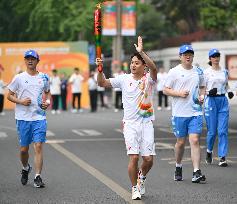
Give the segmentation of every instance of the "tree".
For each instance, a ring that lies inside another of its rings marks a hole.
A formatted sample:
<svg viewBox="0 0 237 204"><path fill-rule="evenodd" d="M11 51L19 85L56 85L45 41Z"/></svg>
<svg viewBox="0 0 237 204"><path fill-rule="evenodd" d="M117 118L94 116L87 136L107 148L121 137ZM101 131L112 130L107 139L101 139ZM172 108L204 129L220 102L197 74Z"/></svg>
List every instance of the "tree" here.
<svg viewBox="0 0 237 204"><path fill-rule="evenodd" d="M156 7L157 12L161 12L165 17L166 22L169 22L169 26L170 25L175 29L177 34L186 34L198 31L200 28L199 22L200 16L200 11L199 13L200 6L200 2L202 1L179 0L174 1L172 0L152 0L152 4Z"/></svg>
<svg viewBox="0 0 237 204"><path fill-rule="evenodd" d="M237 7L237 1L233 0L217 0L213 1L209 0L202 0L201 7L202 5L201 12L201 22L204 28L213 31L221 36L221 39L237 39L237 11L236 13Z"/></svg>

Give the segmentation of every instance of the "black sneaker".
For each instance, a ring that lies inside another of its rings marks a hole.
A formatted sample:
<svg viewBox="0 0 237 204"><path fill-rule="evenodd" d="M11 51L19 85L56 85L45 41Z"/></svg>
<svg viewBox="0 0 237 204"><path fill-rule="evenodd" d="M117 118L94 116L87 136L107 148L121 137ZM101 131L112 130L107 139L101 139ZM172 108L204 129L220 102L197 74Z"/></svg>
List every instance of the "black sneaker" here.
<svg viewBox="0 0 237 204"><path fill-rule="evenodd" d="M39 176L37 176L34 180L34 187L39 188L44 188L45 186L45 185L42 181L41 177Z"/></svg>
<svg viewBox="0 0 237 204"><path fill-rule="evenodd" d="M21 175L22 173L21 180L22 185L26 185L28 181L28 176L31 171L32 167L28 164L28 170L26 170L22 169Z"/></svg>
<svg viewBox="0 0 237 204"><path fill-rule="evenodd" d="M196 172L193 172L192 182L195 183L205 182L206 180L206 179L205 175L202 175L201 170L197 170Z"/></svg>
<svg viewBox="0 0 237 204"><path fill-rule="evenodd" d="M182 167L176 167L175 173L174 176L174 180L177 181L182 181L183 180L182 175Z"/></svg>
<svg viewBox="0 0 237 204"><path fill-rule="evenodd" d="M227 167L228 165L226 160L225 157L221 157L219 162L219 166L223 167Z"/></svg>
<svg viewBox="0 0 237 204"><path fill-rule="evenodd" d="M207 152L206 157L206 162L207 164L211 164L213 162L212 153Z"/></svg>

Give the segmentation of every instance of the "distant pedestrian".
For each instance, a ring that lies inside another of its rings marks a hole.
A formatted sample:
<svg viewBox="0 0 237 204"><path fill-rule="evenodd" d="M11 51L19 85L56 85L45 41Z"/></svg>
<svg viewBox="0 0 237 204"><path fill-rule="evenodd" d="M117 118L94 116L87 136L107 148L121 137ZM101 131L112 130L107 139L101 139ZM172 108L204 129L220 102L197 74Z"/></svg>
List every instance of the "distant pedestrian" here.
<svg viewBox="0 0 237 204"><path fill-rule="evenodd" d="M153 157L155 154L154 131L153 123L154 117L154 111L152 103L154 90L156 85L157 73L156 65L154 63L143 51L143 44L142 39L139 35L138 40L138 45L134 44L137 52L131 56L131 62L130 66L131 74L125 74L119 75L115 78L106 79L103 72L99 72L97 78L99 86L106 87L121 88L124 108L124 114L123 123L124 127L123 131L127 150L129 157L128 172L132 186L132 199L135 200L141 199L141 195L144 195L145 191L145 185L146 177L153 164ZM139 169L138 167L139 154L141 154L143 161ZM97 59L97 64L102 63L101 59ZM146 65L149 69L149 73L145 72Z"/></svg>
<svg viewBox="0 0 237 204"><path fill-rule="evenodd" d="M166 73L163 67L160 67L157 75L157 84L158 100L158 105L157 110L162 110L162 103L164 98L164 105L167 110L170 110L170 106L168 106L168 96L164 94L163 95L164 84L167 77L167 71Z"/></svg>
<svg viewBox="0 0 237 204"><path fill-rule="evenodd" d="M52 74L53 74L50 78L50 90L52 97L53 102L52 107L52 114L56 114L55 113L59 114L61 113L59 109L59 103L61 92L61 81L59 75L58 77L58 72L55 68L53 71L52 69Z"/></svg>
<svg viewBox="0 0 237 204"><path fill-rule="evenodd" d="M69 83L71 84L72 96L72 112L74 113L78 112L82 112L81 105L81 99L82 87L82 83L84 79L84 78L80 73L80 71L78 67L74 68L74 72L69 79ZM77 107L75 103L77 99Z"/></svg>
<svg viewBox="0 0 237 204"><path fill-rule="evenodd" d="M62 106L62 110L65 111L67 110L67 87L68 81L67 77L65 73L62 73L60 77L61 81L61 98Z"/></svg>
<svg viewBox="0 0 237 204"><path fill-rule="evenodd" d="M6 114L3 112L4 102L4 89L6 85L5 84L3 80L2 79L2 72L0 68L0 116L4 116Z"/></svg>
<svg viewBox="0 0 237 204"><path fill-rule="evenodd" d="M32 50L26 51L24 56L25 60L25 64L27 68L26 71L16 75L8 86L9 91L7 97L7 99L16 104L15 111L15 115L17 131L19 137L20 149L20 157L22 165L21 180L22 185L26 185L28 181L28 176L32 168L29 163L29 145L33 142L34 151L35 173L34 183L34 187L41 188L45 186L42 180L41 175L42 168L43 164L43 144L46 140L46 129L47 131L46 113L45 111L48 107L50 103L50 95L49 78L47 74L41 73L37 71L37 65L39 62L39 56L36 51Z"/></svg>
<svg viewBox="0 0 237 204"><path fill-rule="evenodd" d="M228 133L229 111L229 103L227 97L224 95L228 92L229 99L233 98L234 93L230 91L228 84L228 73L227 69L221 67L219 63L220 61L220 54L219 50L215 49L211 49L209 52L209 65L211 66L204 70L204 74L206 81L206 93L207 95L205 99L205 116L207 128L207 135L206 139L207 145L206 162L210 165L213 161L213 148L215 141L217 133L218 135L218 148L219 166L225 167L228 165L226 159L228 151Z"/></svg>
<svg viewBox="0 0 237 204"><path fill-rule="evenodd" d="M90 76L88 80L88 85L90 100L91 112L96 112L97 110L97 82L95 78L95 74L94 71L91 71Z"/></svg>
<svg viewBox="0 0 237 204"><path fill-rule="evenodd" d="M115 107L114 111L117 112L122 109L123 109L122 96L122 90L119 88L114 88L115 94ZM124 73L121 69L119 72L114 74L114 78L115 78L119 75L124 74Z"/></svg>
<svg viewBox="0 0 237 204"><path fill-rule="evenodd" d="M204 99L205 89L205 83L203 73L201 69L192 65L194 55L194 51L191 45L181 45L179 52L179 56L182 63L169 70L164 89L164 94L168 95L173 97L172 106L172 121L173 131L176 137L175 152L176 163L176 167L174 177L175 181L183 181L182 170L182 160L187 136L189 136L189 141L191 148L191 157L193 165L194 171L193 169L192 183L198 183L203 182L206 180L205 176L201 173L200 166L200 147L199 138L202 132L203 121L202 114L202 104Z"/></svg>
<svg viewBox="0 0 237 204"><path fill-rule="evenodd" d="M105 88L98 85L97 88L97 93L98 97L97 97L100 101L100 105L103 110L105 107L105 103L104 99L105 95Z"/></svg>
<svg viewBox="0 0 237 204"><path fill-rule="evenodd" d="M234 87L236 92L236 97L237 95L237 82L236 80Z"/></svg>

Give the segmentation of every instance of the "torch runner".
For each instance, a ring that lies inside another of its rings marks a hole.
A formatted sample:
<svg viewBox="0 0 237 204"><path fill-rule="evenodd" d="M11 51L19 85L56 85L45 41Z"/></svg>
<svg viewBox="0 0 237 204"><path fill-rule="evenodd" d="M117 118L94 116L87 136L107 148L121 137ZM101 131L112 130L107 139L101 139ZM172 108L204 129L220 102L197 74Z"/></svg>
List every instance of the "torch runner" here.
<svg viewBox="0 0 237 204"><path fill-rule="evenodd" d="M94 33L95 37L96 53L96 58L101 58L101 51L102 53L101 44L101 40L102 24L101 20L102 18L101 9L101 5L100 3L95 7L97 7L94 13ZM98 65L98 67L97 68L100 73L101 71L102 73L103 69L102 65Z"/></svg>

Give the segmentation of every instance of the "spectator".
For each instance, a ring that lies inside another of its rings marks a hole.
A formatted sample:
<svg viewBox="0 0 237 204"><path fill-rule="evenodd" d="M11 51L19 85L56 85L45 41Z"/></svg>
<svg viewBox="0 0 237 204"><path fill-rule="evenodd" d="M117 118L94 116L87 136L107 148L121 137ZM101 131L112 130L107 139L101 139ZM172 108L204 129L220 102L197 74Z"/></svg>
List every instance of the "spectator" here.
<svg viewBox="0 0 237 204"><path fill-rule="evenodd" d="M72 113L83 112L83 110L81 108L81 95L82 83L84 79L84 78L80 73L80 71L78 67L74 68L74 72L69 79L69 83L71 84L72 93L73 97L72 100ZM78 104L76 108L76 106L75 103L77 99Z"/></svg>
<svg viewBox="0 0 237 204"><path fill-rule="evenodd" d="M90 76L88 82L88 87L89 91L90 99L91 112L96 112L97 110L97 83L95 77L95 75L94 71L91 71Z"/></svg>
<svg viewBox="0 0 237 204"><path fill-rule="evenodd" d="M163 67L162 66L159 70L158 74L157 75L157 84L158 100L158 105L157 110L162 110L162 102L164 98L165 108L168 110L170 110L170 106L168 106L168 96L164 94L163 95L164 84L167 77L167 73L165 71Z"/></svg>
<svg viewBox="0 0 237 204"><path fill-rule="evenodd" d="M67 110L67 86L68 80L65 73L62 73L61 76L61 98L62 106L62 110L65 111Z"/></svg>
<svg viewBox="0 0 237 204"><path fill-rule="evenodd" d="M52 110L52 114L56 114L54 113L60 114L59 105L59 99L61 94L61 90L60 85L61 87L61 81L59 76L58 75L58 71L55 69L52 70L53 75L50 78L50 90L52 97L53 101Z"/></svg>
<svg viewBox="0 0 237 204"><path fill-rule="evenodd" d="M4 116L6 114L3 112L4 102L4 92L5 84L3 80L2 79L2 72L0 68L0 116Z"/></svg>
<svg viewBox="0 0 237 204"><path fill-rule="evenodd" d="M114 88L115 94L115 110L113 111L118 112L118 110L119 110L123 109L122 96L122 90L119 88ZM118 75L124 74L124 73L121 69L119 72L114 74L115 79Z"/></svg>

